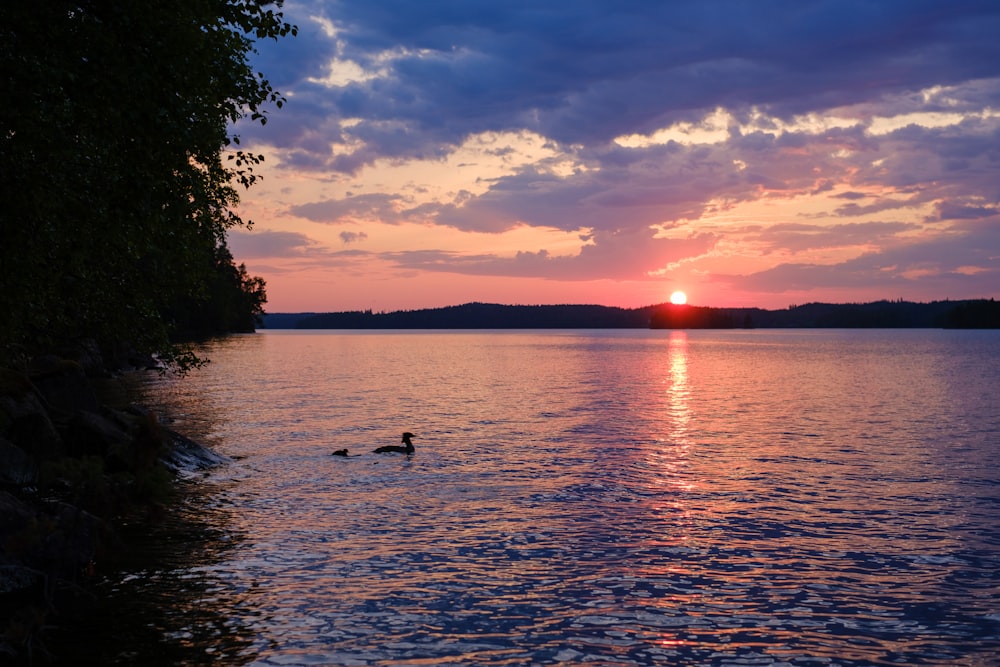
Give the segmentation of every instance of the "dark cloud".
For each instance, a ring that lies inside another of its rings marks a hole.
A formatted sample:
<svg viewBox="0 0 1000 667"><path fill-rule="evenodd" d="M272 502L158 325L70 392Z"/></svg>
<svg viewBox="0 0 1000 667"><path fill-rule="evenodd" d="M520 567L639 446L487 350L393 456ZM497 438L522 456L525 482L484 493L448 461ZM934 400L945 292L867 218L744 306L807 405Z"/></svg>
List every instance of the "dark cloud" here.
<svg viewBox="0 0 1000 667"><path fill-rule="evenodd" d="M834 215L842 217L858 217L886 211L908 208L912 208L919 205L924 202L925 197L909 197L904 199L888 198L878 198L872 203L865 205L861 205L853 203L837 208L834 212Z"/></svg>
<svg viewBox="0 0 1000 667"><path fill-rule="evenodd" d="M316 244L304 234L293 232L258 230L250 231L235 229L228 232L228 245L235 256L248 259L257 258L296 257L301 256L316 248Z"/></svg>
<svg viewBox="0 0 1000 667"><path fill-rule="evenodd" d="M748 276L718 275L714 279L742 290L763 293L780 293L829 289L862 293L867 291L875 298L894 298L898 296L921 299L996 295L996 286L1000 284L1000 258L995 251L1000 245L1000 225L954 228L917 241L901 243L878 252L870 252L844 262L826 265L798 263L787 263Z"/></svg>
<svg viewBox="0 0 1000 667"><path fill-rule="evenodd" d="M458 0L305 0L286 4L286 17L299 25L299 37L261 45L257 65L290 100L264 127L240 125L246 141L273 144L285 169L356 174L376 164L445 159L471 134L507 131L537 133L572 169L542 160L492 176L485 191L458 193L451 202L414 200L391 191L339 196L292 206L287 213L320 223L431 223L465 231L499 233L524 225L588 234L588 244L572 258L530 248L512 257L440 251L402 252L381 257L407 269L485 275L582 279L635 279L675 261L705 254L720 241L714 233L680 238L658 238L651 227L697 229L700 218L751 201L786 201L817 194L835 197L831 210L794 225L749 220L738 232L765 252L797 252L854 246L880 248L847 262L820 266L797 261L751 275L722 277L744 290L775 293L816 287L942 290L996 281L1000 200L1000 118L987 111L1000 105L1000 3L986 0L696 0L671 2L582 0L557 4L525 0L481 4ZM300 256L323 253L303 235L253 232L232 237L242 256ZM679 122L693 123L692 130L722 132L712 140L616 145L616 137L651 133ZM846 126L792 125L799 113L853 119ZM967 114L932 128L902 114ZM729 128L712 128L705 118L721 107L732 120ZM361 240L363 232L343 232L345 245ZM321 82L332 75L340 86Z"/></svg>
<svg viewBox="0 0 1000 667"><path fill-rule="evenodd" d="M301 233L263 230L246 231L242 230L230 230L228 237L228 244L234 255L244 259L260 259L258 258L296 260L299 268L320 266L326 268L338 265L346 265L359 260L366 260L372 257L371 253L362 250L350 249L335 251ZM339 235L345 244L363 240L368 236L363 232L343 232ZM283 272L289 270L285 267L268 267L269 271Z"/></svg>
<svg viewBox="0 0 1000 667"><path fill-rule="evenodd" d="M721 106L735 110L762 107L779 117L870 101L879 97L996 76L1000 53L1000 4L981 1L898 0L873 3L866 0L791 0L670 2L581 0L571 3L540 3L530 0L495 3L470 3L451 0L343 0L336 2L304 2L286 5L286 15L300 26L299 37L261 45L259 63L279 90L291 93L289 112L276 115L267 138L293 150L330 158L322 140L337 141L347 134L370 145L367 162L378 156L427 156L480 131L529 128L564 144L598 144L623 134L651 131L676 120L700 118L705 111ZM308 79L325 77L333 57L361 65L380 76L329 89ZM328 37L312 17L324 17L337 27L336 39ZM977 90L980 105L997 104L996 89ZM362 118L362 123L346 129L338 124L345 118ZM339 157L339 168L356 169L356 162Z"/></svg>
<svg viewBox="0 0 1000 667"><path fill-rule="evenodd" d="M900 235L913 230L918 229L918 225L899 222L869 222L832 225L819 225L795 223L776 224L765 228L752 239L767 247L767 251L782 250L801 251L875 244L881 245L898 241Z"/></svg>
<svg viewBox="0 0 1000 667"><path fill-rule="evenodd" d="M965 205L957 202L949 201L943 201L938 204L938 220L972 219L976 220L1000 215L1000 206L993 204L989 206Z"/></svg>
<svg viewBox="0 0 1000 667"><path fill-rule="evenodd" d="M367 239L368 237L367 233L363 232L342 231L339 235L345 245L358 242Z"/></svg>
<svg viewBox="0 0 1000 667"><path fill-rule="evenodd" d="M290 214L317 222L328 223L339 223L366 220L385 222L397 222L400 216L398 210L402 197L394 195L374 193L370 194L349 196L340 199L320 201L294 206L289 209Z"/></svg>

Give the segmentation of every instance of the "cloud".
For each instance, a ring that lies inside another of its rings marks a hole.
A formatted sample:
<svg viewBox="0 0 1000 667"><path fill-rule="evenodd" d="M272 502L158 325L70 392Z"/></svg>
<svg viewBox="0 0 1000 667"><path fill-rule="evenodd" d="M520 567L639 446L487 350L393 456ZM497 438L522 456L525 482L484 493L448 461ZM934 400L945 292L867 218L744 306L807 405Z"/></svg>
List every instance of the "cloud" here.
<svg viewBox="0 0 1000 667"><path fill-rule="evenodd" d="M305 235L297 232L257 230L251 231L236 229L228 232L228 246L236 256L249 259L257 258L298 257L305 255L317 248L317 244Z"/></svg>
<svg viewBox="0 0 1000 667"><path fill-rule="evenodd" d="M938 220L955 220L960 219L977 220L985 218L994 217L1000 215L1000 204L996 203L992 203L989 205L975 205L963 204L952 201L941 201L938 205Z"/></svg>
<svg viewBox="0 0 1000 667"><path fill-rule="evenodd" d="M367 233L363 232L356 232L344 231L338 234L345 245L358 242L367 239L368 237Z"/></svg>
<svg viewBox="0 0 1000 667"><path fill-rule="evenodd" d="M929 128L911 124L870 134L879 119L942 113L950 118L1000 105L999 7L988 3L919 1L872 3L851 0L669 3L624 2L611 8L595 0L555 6L524 2L483 5L429 0L418 5L383 1L288 4L286 14L300 25L300 36L260 50L277 88L290 92L289 104L268 123L266 135L287 168L356 173L381 160L441 161L477 132L534 131L551 140L564 156L591 169L560 179L532 164L495 182L487 194L460 205L444 202L407 208L394 192L301 204L290 212L311 220L374 219L398 223L407 213L460 229L501 231L522 224L570 228L616 228L698 217L712 197L741 202L767 191L828 187L858 173L857 181L901 188L934 181L945 171L962 180L987 159L997 140L997 118L970 118L960 127ZM650 135L675 123L725 122L733 124L721 143L687 146L671 143L629 150L611 145L615 137ZM907 204L886 197L861 205L858 190L836 214L852 218ZM854 123L831 127L825 113L855 118ZM338 65L357 73L337 79L329 73ZM806 127L803 117L828 127ZM291 56L278 57L287 42Z"/></svg>
<svg viewBox="0 0 1000 667"><path fill-rule="evenodd" d="M874 96L894 95L994 76L1000 56L1000 8L995 3L918 0L895 2L768 0L752 3L730 0L660 3L624 0L612 6L599 0L543 5L526 0L490 4L429 0L419 3L368 0L287 4L286 16L300 26L300 36L277 45L261 44L259 62L277 88L290 94L289 105L268 124L267 137L300 158L307 156L329 168L353 170L380 157L427 157L461 144L465 137L479 132L529 128L564 145L605 143L620 135L651 132L679 120L696 120L717 107L743 111L757 106L780 118L872 101ZM337 62L359 74L325 83ZM997 104L995 89L980 91L979 104ZM358 143L357 150L332 155L329 146ZM923 105L948 106L937 99Z"/></svg>
<svg viewBox="0 0 1000 667"><path fill-rule="evenodd" d="M711 234L700 234L685 238L655 238L651 232L633 231L597 234L575 255L554 255L545 250L517 252L514 257L503 257L492 254L467 255L453 252L431 251L416 251L389 253L384 256L404 268L472 275L539 278L570 281L587 281L603 279L630 280L648 280L653 273L671 263L706 253L716 244L717 238ZM636 247L642 247L642 252L636 253Z"/></svg>
<svg viewBox="0 0 1000 667"><path fill-rule="evenodd" d="M866 253L846 261L828 264L785 263L766 270L743 276L717 275L715 280L745 291L763 293L780 293L826 289L845 291L866 291L884 298L893 294L922 299L994 295L1000 280L1000 226L992 225L988 229L954 228L879 251Z"/></svg>
<svg viewBox="0 0 1000 667"><path fill-rule="evenodd" d="M371 234L382 250L342 255L292 232L233 238L241 256L326 257L331 265L373 259L407 271L577 280L644 280L683 270L755 293L783 293L793 289L944 289L943 285L982 285L995 276L1000 185L1000 4L973 0L760 0L706 0L669 2L580 0L572 3L367 0L300 0L285 4L286 17L300 26L299 37L260 45L257 63L289 102L264 128L240 124L245 146L262 145L275 176L286 174L315 185L270 207L282 224L393 225L395 234ZM529 244L483 249L482 234L505 241L524 229L585 237L577 252ZM338 238L345 247L367 239L365 231L343 231ZM418 226L436 240L456 231L449 243L413 242ZM388 237L406 239L405 250L386 250Z"/></svg>
<svg viewBox="0 0 1000 667"><path fill-rule="evenodd" d="M784 250L799 252L810 250L856 246L884 245L899 242L900 234L920 228L916 224L899 222L868 222L846 224L824 225L793 223L776 224L767 227L754 237L765 247L765 251Z"/></svg>
<svg viewBox="0 0 1000 667"><path fill-rule="evenodd" d="M269 269L286 271L291 267L303 268L316 267L330 268L341 265L349 265L373 257L372 253L358 249L334 250L302 233L262 230L233 230L229 231L228 244L234 255L244 259L264 259L274 262L285 262L280 265L273 263ZM346 245L366 239L368 234L362 232L341 232L340 239Z"/></svg>
<svg viewBox="0 0 1000 667"><path fill-rule="evenodd" d="M315 222L328 223L339 223L361 221L399 222L400 218L399 207L404 198L397 195L374 193L362 195L354 195L341 198L308 203L289 207L289 213Z"/></svg>

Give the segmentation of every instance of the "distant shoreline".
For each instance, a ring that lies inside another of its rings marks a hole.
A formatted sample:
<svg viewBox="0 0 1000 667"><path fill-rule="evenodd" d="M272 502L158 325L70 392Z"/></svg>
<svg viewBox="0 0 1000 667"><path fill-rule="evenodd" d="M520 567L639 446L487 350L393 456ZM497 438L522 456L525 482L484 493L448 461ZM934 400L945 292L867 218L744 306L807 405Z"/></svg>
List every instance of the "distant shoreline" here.
<svg viewBox="0 0 1000 667"><path fill-rule="evenodd" d="M756 308L718 308L666 303L631 309L594 305L502 305L476 302L439 308L385 312L351 311L328 313L280 313L263 315L263 329L570 329L593 328L712 329L792 328L926 328L991 329L1000 328L1000 303L991 298L920 303L901 301L879 301L867 303L839 304L813 303L776 310Z"/></svg>

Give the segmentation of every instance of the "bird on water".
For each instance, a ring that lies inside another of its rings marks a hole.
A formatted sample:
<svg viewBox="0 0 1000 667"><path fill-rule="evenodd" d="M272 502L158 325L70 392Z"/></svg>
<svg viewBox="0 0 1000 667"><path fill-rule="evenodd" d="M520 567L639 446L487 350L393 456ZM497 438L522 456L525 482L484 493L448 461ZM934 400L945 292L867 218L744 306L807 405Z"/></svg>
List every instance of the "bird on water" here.
<svg viewBox="0 0 1000 667"><path fill-rule="evenodd" d="M375 453L397 453L412 454L415 450L410 438L416 437L411 432L404 432L402 435L402 440L403 446L399 445L388 445L379 447L375 449Z"/></svg>

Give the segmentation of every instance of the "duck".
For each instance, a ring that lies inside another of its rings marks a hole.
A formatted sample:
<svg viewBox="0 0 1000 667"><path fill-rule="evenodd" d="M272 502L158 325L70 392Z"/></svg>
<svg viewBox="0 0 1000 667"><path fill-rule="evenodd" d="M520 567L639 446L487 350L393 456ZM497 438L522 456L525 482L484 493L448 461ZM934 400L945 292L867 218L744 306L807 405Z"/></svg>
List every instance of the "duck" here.
<svg viewBox="0 0 1000 667"><path fill-rule="evenodd" d="M410 438L416 437L415 435L409 432L403 432L401 441L406 446L394 445L388 445L379 447L373 451L376 453L397 453L412 454L415 450Z"/></svg>
<svg viewBox="0 0 1000 667"><path fill-rule="evenodd" d="M348 449L344 448L346 449L340 449L335 451L330 454L333 456L337 456L346 457L350 454L348 454Z"/></svg>

